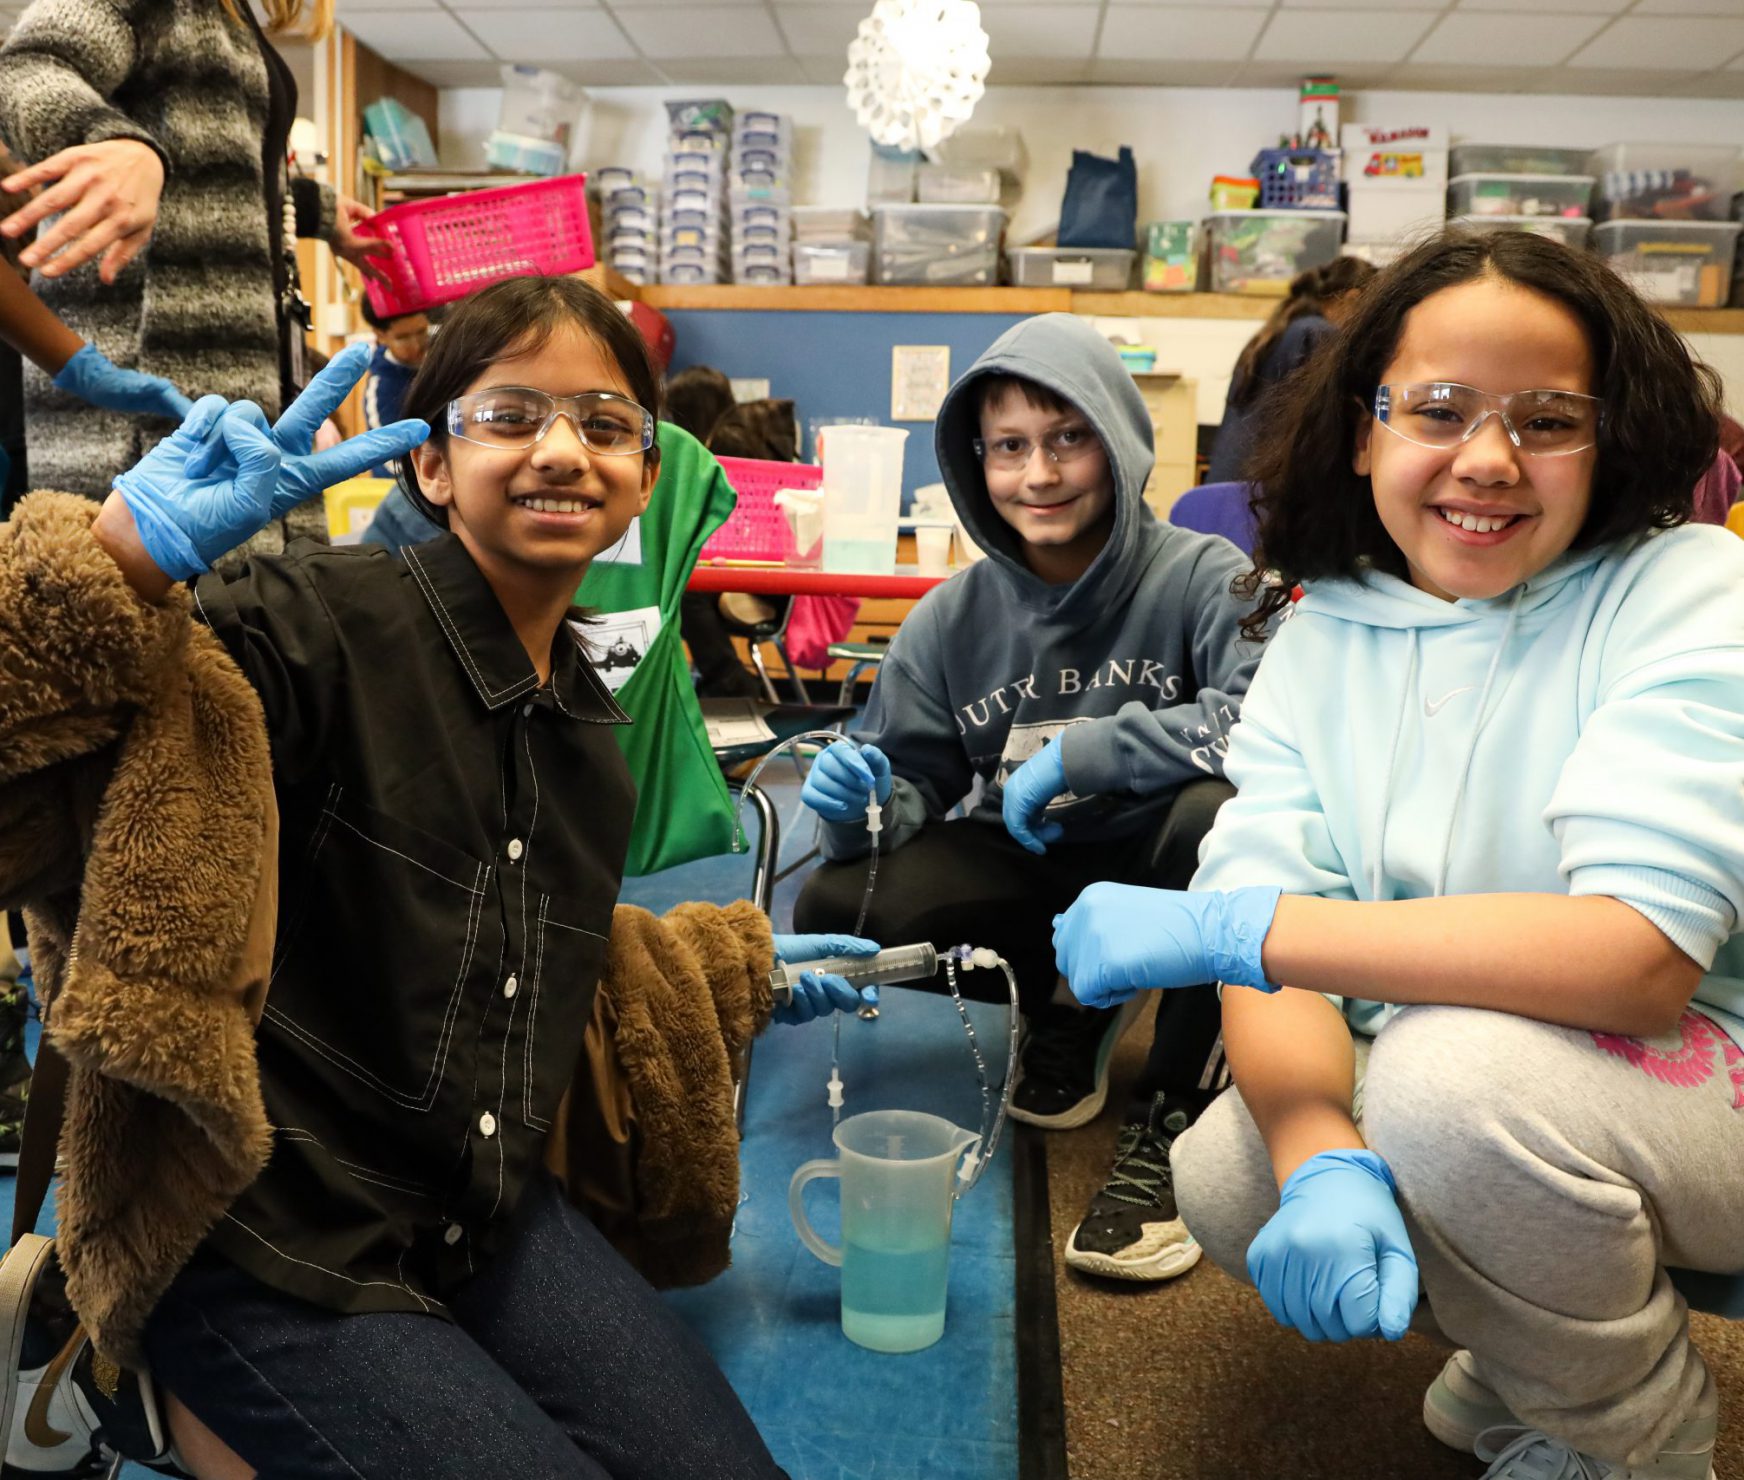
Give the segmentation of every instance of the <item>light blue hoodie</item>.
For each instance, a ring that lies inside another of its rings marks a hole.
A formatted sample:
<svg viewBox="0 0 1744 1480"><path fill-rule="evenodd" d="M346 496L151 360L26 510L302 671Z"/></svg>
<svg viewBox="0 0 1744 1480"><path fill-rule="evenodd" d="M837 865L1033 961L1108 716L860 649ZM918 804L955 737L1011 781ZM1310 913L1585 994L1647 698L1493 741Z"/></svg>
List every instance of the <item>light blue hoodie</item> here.
<svg viewBox="0 0 1744 1480"><path fill-rule="evenodd" d="M1694 1001L1744 1044L1744 935L1734 939L1744 907L1744 542L1720 528L1688 526L1598 550L1566 555L1524 585L1496 599L1444 602L1388 575L1314 583L1270 643L1231 736L1226 775L1239 789L1205 841L1193 889L1272 883L1297 894L1364 900L1512 891L1614 896L1638 909L1707 972ZM1372 1034L1394 1009L1352 1000L1344 1005L1353 1028Z"/></svg>

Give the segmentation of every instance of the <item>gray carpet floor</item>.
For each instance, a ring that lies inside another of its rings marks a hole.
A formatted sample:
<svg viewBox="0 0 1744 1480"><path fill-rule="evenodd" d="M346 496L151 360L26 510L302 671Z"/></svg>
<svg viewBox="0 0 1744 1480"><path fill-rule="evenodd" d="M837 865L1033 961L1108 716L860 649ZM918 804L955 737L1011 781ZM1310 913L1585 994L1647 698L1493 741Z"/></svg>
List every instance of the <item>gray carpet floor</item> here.
<svg viewBox="0 0 1744 1480"><path fill-rule="evenodd" d="M1089 1127L1048 1137L1048 1168L1070 1475L1073 1480L1253 1480L1280 1475L1295 1480L1464 1480L1481 1475L1483 1464L1443 1447L1425 1431L1419 1417L1422 1393L1446 1359L1446 1349L1415 1335L1396 1345L1374 1342L1318 1347L1276 1327L1255 1294L1205 1262L1177 1281L1139 1287L1088 1279L1064 1266L1063 1245L1110 1166L1120 1108L1142 1065L1150 1031L1148 1020L1132 1028L1115 1056L1108 1111ZM1714 1462L1719 1480L1744 1480L1744 1324L1696 1316L1694 1334L1721 1387L1721 1438Z"/></svg>

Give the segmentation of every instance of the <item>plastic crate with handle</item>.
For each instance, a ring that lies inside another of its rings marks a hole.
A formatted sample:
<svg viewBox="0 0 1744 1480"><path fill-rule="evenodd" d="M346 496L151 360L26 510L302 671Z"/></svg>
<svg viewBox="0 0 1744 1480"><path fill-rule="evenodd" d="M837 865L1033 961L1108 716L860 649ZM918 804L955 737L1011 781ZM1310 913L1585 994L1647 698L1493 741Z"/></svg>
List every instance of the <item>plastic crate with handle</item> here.
<svg viewBox="0 0 1744 1480"><path fill-rule="evenodd" d="M734 510L703 546L700 559L789 560L796 554L792 529L785 514L773 501L777 489L812 489L822 486L822 469L820 465L769 460L721 457L718 461L738 497Z"/></svg>
<svg viewBox="0 0 1744 1480"><path fill-rule="evenodd" d="M1337 155L1327 151L1279 148L1262 150L1252 161L1249 172L1260 181L1260 209L1339 209L1339 176Z"/></svg>
<svg viewBox="0 0 1744 1480"><path fill-rule="evenodd" d="M393 206L359 224L359 234L387 241L392 251L375 259L390 279L386 284L368 280L365 287L374 310L386 317L419 312L463 297L491 283L514 276L571 273L595 264L583 173L512 186L457 194Z"/></svg>

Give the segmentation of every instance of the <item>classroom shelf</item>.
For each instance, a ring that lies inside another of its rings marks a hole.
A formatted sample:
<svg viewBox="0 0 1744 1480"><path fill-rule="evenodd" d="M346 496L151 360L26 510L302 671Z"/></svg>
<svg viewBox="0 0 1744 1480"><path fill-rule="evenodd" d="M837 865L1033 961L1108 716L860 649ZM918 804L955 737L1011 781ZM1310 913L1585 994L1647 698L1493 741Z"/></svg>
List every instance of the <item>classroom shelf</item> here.
<svg viewBox="0 0 1744 1480"><path fill-rule="evenodd" d="M680 310L805 311L908 313L991 313L1021 315L1058 311L1105 317L1247 320L1263 321L1279 301L1276 297L1205 293L1162 294L1141 292L1093 293L1059 289L868 286L842 285L797 287L724 285L690 287L655 285L633 288L618 279L620 297L638 297L655 308ZM1686 333L1744 334L1744 308L1720 309L1662 309L1671 326Z"/></svg>

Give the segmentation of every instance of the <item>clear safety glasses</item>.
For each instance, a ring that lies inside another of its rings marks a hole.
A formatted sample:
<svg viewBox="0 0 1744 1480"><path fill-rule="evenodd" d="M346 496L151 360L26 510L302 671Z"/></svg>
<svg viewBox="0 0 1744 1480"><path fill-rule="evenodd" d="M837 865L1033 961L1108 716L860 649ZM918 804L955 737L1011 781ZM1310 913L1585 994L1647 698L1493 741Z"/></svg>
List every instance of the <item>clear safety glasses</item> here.
<svg viewBox="0 0 1744 1480"><path fill-rule="evenodd" d="M500 387L454 399L447 408L447 428L453 436L478 445L501 449L527 448L542 439L560 416L566 416L581 442L592 453L608 456L625 456L647 451L655 440L654 416L634 401L609 393L589 393L559 398L533 388Z"/></svg>
<svg viewBox="0 0 1744 1480"><path fill-rule="evenodd" d="M1418 445L1441 449L1452 448L1472 438L1491 416L1495 416L1512 442L1522 453L1535 456L1561 456L1581 451L1595 445L1600 424L1602 404L1598 398L1559 390L1528 390L1501 396L1451 381L1378 386L1373 405L1374 417L1391 432Z"/></svg>
<svg viewBox="0 0 1744 1480"><path fill-rule="evenodd" d="M1019 471L1028 466L1036 445L1031 439L1017 436L1004 436L989 440L977 438L972 442L974 450L985 466L1005 471ZM1072 425L1055 429L1043 435L1040 446L1055 464L1071 462L1084 456L1100 446L1099 438L1088 426Z"/></svg>

